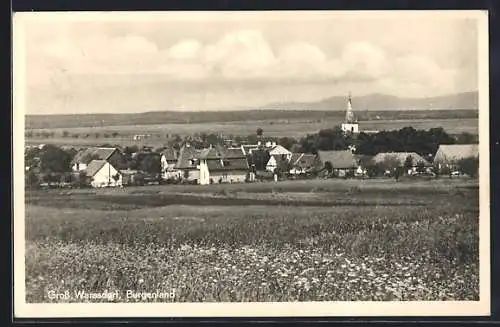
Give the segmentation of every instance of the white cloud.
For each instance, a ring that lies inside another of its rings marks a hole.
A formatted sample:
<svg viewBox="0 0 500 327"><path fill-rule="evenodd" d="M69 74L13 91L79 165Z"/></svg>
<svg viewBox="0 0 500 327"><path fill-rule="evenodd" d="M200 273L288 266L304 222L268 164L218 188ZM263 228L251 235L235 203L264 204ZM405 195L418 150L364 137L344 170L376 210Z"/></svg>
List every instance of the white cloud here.
<svg viewBox="0 0 500 327"><path fill-rule="evenodd" d="M237 79L260 78L266 77L271 69L275 66L276 59L271 48L261 33L257 31L247 30L243 30L227 34L214 44L207 45L204 50L204 62L213 67L215 72L217 72L227 79Z"/></svg>
<svg viewBox="0 0 500 327"><path fill-rule="evenodd" d="M189 60L196 59L200 56L203 46L199 41L192 39L186 39L188 40L183 40L171 46L168 51L169 58L176 60Z"/></svg>
<svg viewBox="0 0 500 327"><path fill-rule="evenodd" d="M406 89L421 93L424 89L454 92L456 76L455 71L443 69L430 58L416 54L399 58L386 53L382 48L368 42L348 42L340 51L338 57L332 57L318 46L304 41L291 43L274 49L259 30L240 30L226 34L213 43L203 44L196 39L188 38L177 42L164 49L160 49L155 43L142 36L136 35L128 35L117 37L107 37L101 34L95 34L74 40L69 33L64 31L49 44L45 46L37 62L39 73L34 72L30 74L38 84L50 80L42 76L54 76L54 61L68 74L105 74L124 75L151 74L163 76L168 80L185 81L211 81L235 83L240 80L254 80L262 85L268 82L320 83L325 82L373 82L373 86L390 93L394 93Z"/></svg>

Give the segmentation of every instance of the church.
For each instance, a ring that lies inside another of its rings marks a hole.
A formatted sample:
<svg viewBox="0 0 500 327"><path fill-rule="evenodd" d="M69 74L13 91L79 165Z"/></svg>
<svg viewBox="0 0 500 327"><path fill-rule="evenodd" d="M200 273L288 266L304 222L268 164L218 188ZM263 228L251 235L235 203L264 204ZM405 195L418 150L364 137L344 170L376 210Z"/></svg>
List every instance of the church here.
<svg viewBox="0 0 500 327"><path fill-rule="evenodd" d="M352 104L351 95L349 94L347 106L347 109L344 123L342 123L341 128L344 133L351 133L355 134L359 133L359 125L357 119L355 119L354 114L352 108Z"/></svg>

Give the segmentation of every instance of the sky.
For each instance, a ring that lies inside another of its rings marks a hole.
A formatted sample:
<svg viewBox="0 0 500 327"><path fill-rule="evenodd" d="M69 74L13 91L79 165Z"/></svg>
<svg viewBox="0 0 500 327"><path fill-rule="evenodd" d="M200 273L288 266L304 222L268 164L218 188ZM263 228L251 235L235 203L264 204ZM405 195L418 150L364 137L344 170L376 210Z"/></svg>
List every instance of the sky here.
<svg viewBox="0 0 500 327"><path fill-rule="evenodd" d="M27 114L128 113L161 110L231 110L241 108L254 108L280 102L312 102L352 92L352 96L379 93L404 97L426 97L478 90L478 20L464 15L399 12L388 13L318 12L191 12L152 13L26 13L14 15L14 73L21 80Z"/></svg>

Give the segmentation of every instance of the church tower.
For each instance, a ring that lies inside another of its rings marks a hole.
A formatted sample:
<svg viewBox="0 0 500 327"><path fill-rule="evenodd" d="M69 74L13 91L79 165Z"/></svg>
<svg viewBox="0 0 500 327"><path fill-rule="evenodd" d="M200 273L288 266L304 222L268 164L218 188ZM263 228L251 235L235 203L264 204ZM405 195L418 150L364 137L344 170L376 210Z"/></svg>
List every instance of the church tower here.
<svg viewBox="0 0 500 327"><path fill-rule="evenodd" d="M352 108L352 104L351 95L350 93L348 98L347 105L347 109L344 123L342 123L341 128L344 133L359 133L359 125L357 121L354 117L354 114Z"/></svg>

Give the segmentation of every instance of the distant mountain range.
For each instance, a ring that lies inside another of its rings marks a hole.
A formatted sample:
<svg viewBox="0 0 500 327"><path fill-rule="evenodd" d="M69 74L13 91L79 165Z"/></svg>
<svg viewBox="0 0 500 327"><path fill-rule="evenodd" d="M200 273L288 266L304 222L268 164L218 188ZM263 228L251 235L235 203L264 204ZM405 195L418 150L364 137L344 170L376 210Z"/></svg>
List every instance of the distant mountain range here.
<svg viewBox="0 0 500 327"><path fill-rule="evenodd" d="M381 94L374 94L362 96L353 96L352 101L353 111L360 111L414 110L445 110L468 109L478 109L478 92L465 92L456 94L443 96L423 98L402 98L394 96ZM346 96L334 96L315 102L306 102L302 103L294 102L276 103L258 108L263 110L267 109L274 110L346 110Z"/></svg>

